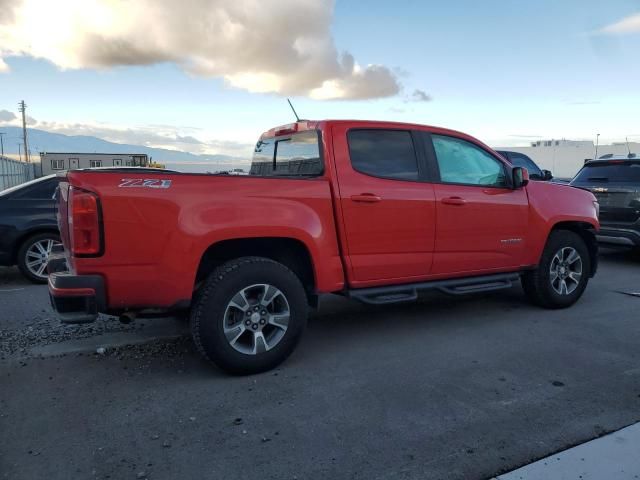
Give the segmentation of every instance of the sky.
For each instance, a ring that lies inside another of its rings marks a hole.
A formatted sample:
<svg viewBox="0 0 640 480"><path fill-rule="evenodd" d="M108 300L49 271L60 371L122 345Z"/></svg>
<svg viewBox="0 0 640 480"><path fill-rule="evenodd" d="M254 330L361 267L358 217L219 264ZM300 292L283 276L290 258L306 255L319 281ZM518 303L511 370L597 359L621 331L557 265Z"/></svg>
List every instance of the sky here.
<svg viewBox="0 0 640 480"><path fill-rule="evenodd" d="M17 125L17 103L24 98L31 127L62 133L94 135L107 140L202 153L247 156L261 132L294 119L285 99L290 96L301 118L353 118L401 121L443 126L469 133L494 146L520 146L541 138L594 139L599 132L601 143L625 140L640 142L640 0L502 0L438 2L416 1L222 0L57 0L0 0L0 125Z"/></svg>

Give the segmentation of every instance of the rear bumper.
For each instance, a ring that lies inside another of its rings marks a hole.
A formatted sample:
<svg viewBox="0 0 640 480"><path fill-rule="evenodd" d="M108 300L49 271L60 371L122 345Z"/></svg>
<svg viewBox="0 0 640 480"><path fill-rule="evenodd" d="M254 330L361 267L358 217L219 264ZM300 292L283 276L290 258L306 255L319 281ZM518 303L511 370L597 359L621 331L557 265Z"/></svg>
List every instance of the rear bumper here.
<svg viewBox="0 0 640 480"><path fill-rule="evenodd" d="M95 322L99 312L105 311L106 303L106 297L103 277L96 275L73 275L60 271L60 258L54 256L48 263L49 278L48 285L51 304L62 322L71 324Z"/></svg>
<svg viewBox="0 0 640 480"><path fill-rule="evenodd" d="M635 247L640 246L640 230L635 230L631 229L606 226L602 226L596 236L598 242L605 244Z"/></svg>

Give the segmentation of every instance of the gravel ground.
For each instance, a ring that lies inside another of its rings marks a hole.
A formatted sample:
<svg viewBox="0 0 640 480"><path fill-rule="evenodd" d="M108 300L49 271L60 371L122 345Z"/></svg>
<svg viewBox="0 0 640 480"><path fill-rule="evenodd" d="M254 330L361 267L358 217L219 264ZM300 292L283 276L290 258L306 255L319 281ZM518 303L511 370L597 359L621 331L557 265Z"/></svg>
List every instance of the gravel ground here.
<svg viewBox="0 0 640 480"><path fill-rule="evenodd" d="M59 322L49 304L47 289L45 285L35 285L30 283L22 277L17 268L10 268L0 267L0 334L0 360L16 357L27 357L31 348L74 339L86 338L113 332L134 331L144 327L140 323L122 324L117 318L104 316L97 322L91 324L77 325L64 325Z"/></svg>
<svg viewBox="0 0 640 480"><path fill-rule="evenodd" d="M62 324L50 307L46 285L33 285L23 278L17 268L0 267L0 338L0 360L29 358L32 348L75 340L104 336L111 333L134 332L144 332L146 326L153 325L154 319L139 320L129 324L122 324L117 317L101 315L96 322L88 324L70 325ZM145 346L139 345L134 347L142 351Z"/></svg>
<svg viewBox="0 0 640 480"><path fill-rule="evenodd" d="M48 345L74 339L89 338L107 333L139 331L144 327L140 323L126 325L119 322L115 317L105 317L92 324L76 325L65 325L60 323L48 312L43 311L42 315L37 315L25 320L23 325L20 329L12 330L0 330L0 361L13 357L27 357L32 347Z"/></svg>
<svg viewBox="0 0 640 480"><path fill-rule="evenodd" d="M306 479L343 478L366 479L485 479L640 420L640 323L637 316L640 298L618 293L640 291L640 262L622 253L604 254L601 269L581 301L569 310L545 311L527 304L520 289L462 298L431 294L414 304L372 307L333 297L324 298L296 353L277 370L256 376L237 378L226 376L196 355L188 338L107 349L103 353L77 354L48 358L13 357L0 361L0 432L11 432L11 442L0 442L0 479L172 479L179 478ZM24 285L17 279L4 285L0 281L1 328L15 340L37 315L46 318L46 289Z"/></svg>

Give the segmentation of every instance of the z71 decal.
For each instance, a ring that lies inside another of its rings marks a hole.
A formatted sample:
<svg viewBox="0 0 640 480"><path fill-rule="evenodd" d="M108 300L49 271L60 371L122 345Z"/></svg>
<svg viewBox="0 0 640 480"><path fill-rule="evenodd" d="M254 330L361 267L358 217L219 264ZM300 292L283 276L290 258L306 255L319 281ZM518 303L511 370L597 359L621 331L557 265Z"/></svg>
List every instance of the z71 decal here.
<svg viewBox="0 0 640 480"><path fill-rule="evenodd" d="M132 188L136 187L141 188L148 188L165 189L170 188L172 181L167 179L122 179L118 187L127 187Z"/></svg>

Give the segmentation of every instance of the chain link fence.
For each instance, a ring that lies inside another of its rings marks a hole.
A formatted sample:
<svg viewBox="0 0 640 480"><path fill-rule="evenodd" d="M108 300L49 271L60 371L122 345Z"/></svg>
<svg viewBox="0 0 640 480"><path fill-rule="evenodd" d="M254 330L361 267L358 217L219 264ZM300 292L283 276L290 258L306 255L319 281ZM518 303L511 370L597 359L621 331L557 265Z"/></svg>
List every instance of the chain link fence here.
<svg viewBox="0 0 640 480"><path fill-rule="evenodd" d="M27 163L15 160L5 157L0 157L0 191L26 182L35 178L35 165L32 163Z"/></svg>

